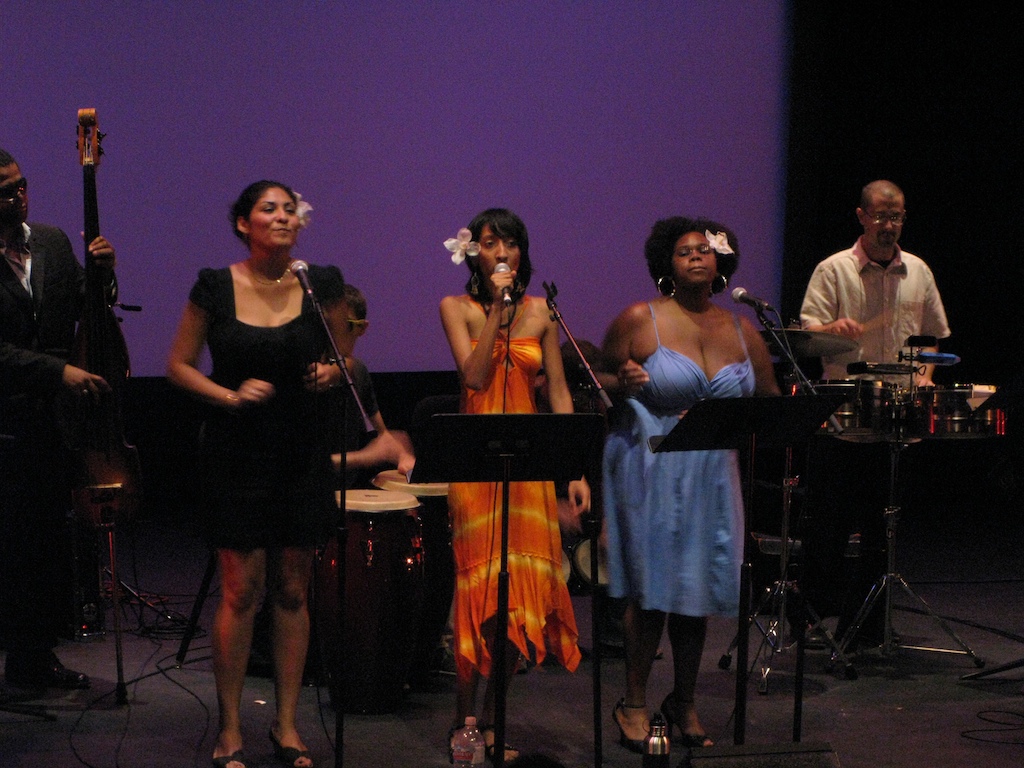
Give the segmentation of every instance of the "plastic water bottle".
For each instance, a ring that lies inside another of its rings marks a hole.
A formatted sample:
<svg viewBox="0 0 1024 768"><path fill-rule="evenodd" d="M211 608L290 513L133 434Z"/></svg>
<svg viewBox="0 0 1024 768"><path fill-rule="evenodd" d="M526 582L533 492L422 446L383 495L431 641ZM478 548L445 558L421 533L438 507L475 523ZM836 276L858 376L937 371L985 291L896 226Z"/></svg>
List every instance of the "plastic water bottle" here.
<svg viewBox="0 0 1024 768"><path fill-rule="evenodd" d="M670 768L670 743L666 731L666 723L661 714L656 712L650 722L650 731L645 740L642 768Z"/></svg>
<svg viewBox="0 0 1024 768"><path fill-rule="evenodd" d="M476 766L485 764L485 742L482 733L478 730L476 717L468 716L465 720L465 725L454 735L452 743L452 761L454 766Z"/></svg>

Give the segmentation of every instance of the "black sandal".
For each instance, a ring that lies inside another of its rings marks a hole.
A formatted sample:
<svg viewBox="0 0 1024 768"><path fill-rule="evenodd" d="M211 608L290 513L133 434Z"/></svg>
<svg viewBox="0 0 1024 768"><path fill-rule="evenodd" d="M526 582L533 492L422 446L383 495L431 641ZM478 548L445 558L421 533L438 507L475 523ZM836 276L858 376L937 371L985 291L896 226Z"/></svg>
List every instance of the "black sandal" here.
<svg viewBox="0 0 1024 768"><path fill-rule="evenodd" d="M494 735L495 728L489 725L483 726L478 726L480 732L484 735L485 743L485 754L488 760L493 764L496 760L497 745L496 742L486 745L486 736L488 732ZM517 758L520 754L519 750L506 742L504 745L504 756L503 765Z"/></svg>
<svg viewBox="0 0 1024 768"><path fill-rule="evenodd" d="M613 720L616 724L619 730L620 737L619 741L620 745L632 752L639 754L643 754L645 750L645 740L630 739L626 734L618 715L621 710L625 714L625 709L642 709L646 711L646 705L626 705L625 698L621 698L615 705L612 712Z"/></svg>
<svg viewBox="0 0 1024 768"><path fill-rule="evenodd" d="M269 732L269 738L272 744L274 756L283 765L292 768L304 768L295 764L301 759L305 759L309 761L309 768L313 767L313 761L309 750L300 750L294 747L286 747L282 745L271 728Z"/></svg>
<svg viewBox="0 0 1024 768"><path fill-rule="evenodd" d="M230 755L212 758L212 764L214 768L225 768L232 763L238 763L244 768L246 768L245 756L242 750L237 750Z"/></svg>

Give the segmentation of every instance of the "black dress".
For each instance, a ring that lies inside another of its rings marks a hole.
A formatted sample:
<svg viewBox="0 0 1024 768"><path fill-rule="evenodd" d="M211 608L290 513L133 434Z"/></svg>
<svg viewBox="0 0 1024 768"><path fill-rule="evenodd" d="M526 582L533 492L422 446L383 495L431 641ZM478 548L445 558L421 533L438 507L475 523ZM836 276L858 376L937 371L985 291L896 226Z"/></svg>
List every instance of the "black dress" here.
<svg viewBox="0 0 1024 768"><path fill-rule="evenodd" d="M329 343L320 318L308 297L304 299L300 316L279 327L253 327L237 320L231 271L227 269L202 269L189 299L209 315L207 342L213 366L210 379L233 390L248 378L272 382L276 395L266 403L238 411L213 410L204 423L200 452L202 512L212 546L243 549L289 546L315 546L327 539L336 510L329 454L330 439L326 397L305 391L302 379L310 363L320 360ZM340 269L310 265L308 275L320 304L329 304L342 298L344 284Z"/></svg>

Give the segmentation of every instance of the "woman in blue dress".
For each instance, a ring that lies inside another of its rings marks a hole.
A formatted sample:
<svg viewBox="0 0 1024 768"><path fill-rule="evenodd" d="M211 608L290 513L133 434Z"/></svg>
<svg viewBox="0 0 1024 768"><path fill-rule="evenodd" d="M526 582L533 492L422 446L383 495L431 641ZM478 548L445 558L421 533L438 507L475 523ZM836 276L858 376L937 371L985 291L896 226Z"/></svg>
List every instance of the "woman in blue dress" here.
<svg viewBox="0 0 1024 768"><path fill-rule="evenodd" d="M608 543L609 595L627 601L623 622L626 658L626 688L613 713L623 747L642 753L647 729L647 682L667 619L675 685L660 707L671 733L678 726L682 745L699 747L712 745L698 717L694 695L709 615L736 616L739 602L739 577L744 537L743 504L736 452L727 450L651 453L648 438L667 434L689 408L701 399L780 394L766 344L750 322L714 304L711 296L722 291L739 263L736 239L726 228L711 220L675 217L656 222L644 248L648 269L662 296L649 302L638 302L625 309L608 328L603 346L610 366L618 372L619 406L613 409L613 420L604 455L605 523Z"/></svg>

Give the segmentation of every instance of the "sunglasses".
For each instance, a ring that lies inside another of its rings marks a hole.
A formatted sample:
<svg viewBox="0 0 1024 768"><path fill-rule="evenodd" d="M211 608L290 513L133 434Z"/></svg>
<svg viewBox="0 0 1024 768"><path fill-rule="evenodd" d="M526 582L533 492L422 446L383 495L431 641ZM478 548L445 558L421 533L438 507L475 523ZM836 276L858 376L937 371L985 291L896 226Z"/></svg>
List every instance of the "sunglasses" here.
<svg viewBox="0 0 1024 768"><path fill-rule="evenodd" d="M0 201L10 202L14 202L18 196L27 193L27 179L23 177L17 181L0 187Z"/></svg>

